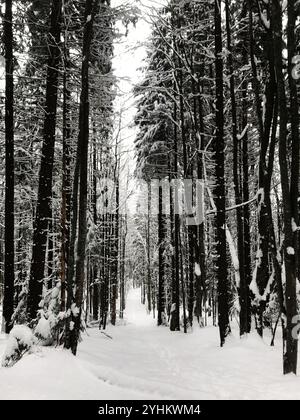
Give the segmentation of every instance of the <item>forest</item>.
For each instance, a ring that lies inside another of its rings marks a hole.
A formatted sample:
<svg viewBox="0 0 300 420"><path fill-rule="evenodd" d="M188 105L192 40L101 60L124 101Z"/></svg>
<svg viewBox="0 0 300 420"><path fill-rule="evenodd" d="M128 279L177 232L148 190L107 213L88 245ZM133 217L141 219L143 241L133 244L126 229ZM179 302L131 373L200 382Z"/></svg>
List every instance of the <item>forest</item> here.
<svg viewBox="0 0 300 420"><path fill-rule="evenodd" d="M0 245L0 295L2 374L9 379L9 367L20 368L44 346L49 360L60 353L67 364L85 357L92 342L101 349L109 345L116 358L125 353L124 365L132 363L130 350L126 349L131 333L134 340L148 340L139 363L144 364L149 351L164 353L162 364L180 378L179 358L200 345L195 363L201 368L202 347L209 336L212 354L228 359L229 368L235 357L251 369L260 369L246 352L258 352L266 364L271 356L276 375L297 374L300 290L300 124L300 2L296 0L168 0L154 1L79 0L3 0L1 4L0 99L1 156ZM123 72L140 74L125 96L115 64L122 67L122 59L116 62L116 51L122 46L125 56L131 54L128 44L132 32L144 56L136 69L133 61ZM101 379L110 383L117 375L102 361ZM152 394L152 385L141 383L140 388ZM176 398L175 382L169 386ZM150 36L141 35L147 26Z"/></svg>

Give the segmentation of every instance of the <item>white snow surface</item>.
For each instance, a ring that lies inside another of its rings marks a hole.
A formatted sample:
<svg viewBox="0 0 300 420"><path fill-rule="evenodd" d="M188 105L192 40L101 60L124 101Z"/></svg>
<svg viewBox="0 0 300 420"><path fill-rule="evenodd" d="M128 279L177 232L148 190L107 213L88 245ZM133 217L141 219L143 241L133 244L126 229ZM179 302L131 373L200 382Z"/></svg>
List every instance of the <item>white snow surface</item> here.
<svg viewBox="0 0 300 420"><path fill-rule="evenodd" d="M204 328L194 327L193 331L186 334L182 332L170 332L167 327L157 327L152 315L147 315L145 307L140 304L140 289L134 289L129 292L125 319L116 326L109 326L104 335L96 328L89 328L80 343L77 357L72 356L70 352L59 348L39 347L31 354L26 354L13 368L0 368L0 399L95 399L99 400L122 399L128 400L141 399L188 399L192 400L213 399L299 399L300 378L293 375L282 376L282 350L280 338L275 343L275 347L269 347L270 336L263 341L254 333L240 340L236 329L223 348L219 348L219 337L218 328L211 326ZM8 339L2 335L0 339L0 352L2 355Z"/></svg>

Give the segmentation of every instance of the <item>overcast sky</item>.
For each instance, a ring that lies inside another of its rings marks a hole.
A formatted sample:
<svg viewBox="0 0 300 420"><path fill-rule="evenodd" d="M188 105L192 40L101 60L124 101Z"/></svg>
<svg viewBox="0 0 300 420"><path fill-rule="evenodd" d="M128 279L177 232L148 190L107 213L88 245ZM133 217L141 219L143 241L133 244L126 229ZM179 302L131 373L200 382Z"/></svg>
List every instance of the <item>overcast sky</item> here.
<svg viewBox="0 0 300 420"><path fill-rule="evenodd" d="M132 0L128 0L126 3L140 8L140 18L135 26L131 25L129 27L128 34L115 42L114 50L115 56L113 60L113 65L118 82L118 96L115 102L116 114L122 109L122 129L120 135L124 154L123 159L126 163L123 172L125 177L129 171L132 176L135 167L134 156L134 147L135 129L132 125L134 116L136 111L135 104L135 100L132 94L132 90L135 84L141 80L143 75L141 69L144 63L143 61L146 56L146 44L151 32L151 17L162 5L164 0L154 1L156 0L144 0L140 1ZM135 210L136 197L134 195L129 201L128 205L131 211ZM124 5L124 1L120 0L112 0L111 6L115 7L120 5ZM125 29L119 21L117 28L121 33L125 33ZM130 182L131 190L136 190L136 183Z"/></svg>

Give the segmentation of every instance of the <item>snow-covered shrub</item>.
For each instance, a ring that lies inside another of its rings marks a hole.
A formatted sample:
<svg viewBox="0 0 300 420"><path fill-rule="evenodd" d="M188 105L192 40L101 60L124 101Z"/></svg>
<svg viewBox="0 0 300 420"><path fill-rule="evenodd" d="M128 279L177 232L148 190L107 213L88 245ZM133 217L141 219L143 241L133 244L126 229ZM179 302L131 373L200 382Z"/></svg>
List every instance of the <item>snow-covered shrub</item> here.
<svg viewBox="0 0 300 420"><path fill-rule="evenodd" d="M26 352L30 351L34 343L34 336L32 330L28 327L24 325L15 325L10 333L5 351L2 362L2 366L6 367L10 367L14 365Z"/></svg>
<svg viewBox="0 0 300 420"><path fill-rule="evenodd" d="M64 327L65 313L60 311L60 295L61 283L57 282L55 286L46 293L43 299L40 304L41 309L39 311L38 320L36 325L34 329L34 334L40 344L47 346L50 345L59 344L62 336Z"/></svg>

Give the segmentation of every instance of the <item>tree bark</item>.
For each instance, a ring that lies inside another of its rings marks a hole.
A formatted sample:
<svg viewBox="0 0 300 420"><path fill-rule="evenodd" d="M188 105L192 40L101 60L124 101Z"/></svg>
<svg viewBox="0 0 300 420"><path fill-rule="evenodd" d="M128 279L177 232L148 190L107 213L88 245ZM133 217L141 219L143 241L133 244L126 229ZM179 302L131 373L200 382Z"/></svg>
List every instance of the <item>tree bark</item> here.
<svg viewBox="0 0 300 420"><path fill-rule="evenodd" d="M158 315L157 322L158 326L163 324L164 320L163 317L165 313L165 264L164 260L165 242L165 223L163 211L163 206L162 187L163 186L159 185L159 192L158 190L159 195L158 200L159 204L158 219L158 248L159 260L158 265L159 263L158 271L159 269L158 278L158 292L157 307Z"/></svg>
<svg viewBox="0 0 300 420"><path fill-rule="evenodd" d="M94 18L98 1L87 0L85 6L83 43L82 54L81 83L80 108L79 113L79 128L78 145L80 160L80 174L78 218L78 234L75 282L75 298L74 300L75 306L72 312L74 325L70 332L71 340L71 352L76 355L80 330L85 274L86 244L87 226L87 204L88 182L88 155L89 133L89 71L90 51L92 39Z"/></svg>
<svg viewBox="0 0 300 420"><path fill-rule="evenodd" d="M287 104L282 58L282 17L281 2L278 0L273 0L272 7L273 40L275 63L275 70L277 82L277 89L279 108L280 125L279 140L279 158L281 181L283 207L284 229L284 243L283 247L286 277L286 288L285 292L286 302L286 315L285 328L283 340L283 370L284 374L292 373L296 374L297 368L297 347L298 343L297 338L292 335L293 326L293 318L297 313L296 280L296 259L294 245L294 237L292 227L292 205L288 167L287 154L287 125L288 121Z"/></svg>
<svg viewBox="0 0 300 420"><path fill-rule="evenodd" d="M97 202L97 152L96 137L94 137L93 152L93 165L92 178L93 182L92 201L93 219L94 227L96 228L98 223ZM97 283L98 277L98 267L97 262L94 262L92 273L92 280L93 284L92 287L93 292L92 294L93 298L92 302L93 312L93 319L98 321L99 313L99 284ZM96 134L95 131L94 129L94 134Z"/></svg>
<svg viewBox="0 0 300 420"><path fill-rule="evenodd" d="M248 332L248 304L249 288L246 282L245 273L244 237L243 226L243 210L240 205L242 201L240 181L239 170L239 151L237 125L237 107L235 95L235 86L234 71L231 40L231 30L230 13L229 0L225 1L226 24L228 59L228 67L230 82L231 112L232 114L232 130L233 152L233 176L236 208L237 232L237 245L239 264L240 283L238 288L240 308L239 320L240 336L241 336Z"/></svg>
<svg viewBox="0 0 300 420"><path fill-rule="evenodd" d="M115 200L116 210L112 217L113 230L112 253L112 270L111 293L110 309L111 319L111 324L114 325L116 324L116 306L118 283L118 270L119 264L118 266L119 250L119 203L120 205L119 198L119 182L118 159L116 165L115 184L116 188L115 193Z"/></svg>
<svg viewBox="0 0 300 420"><path fill-rule="evenodd" d="M66 307L66 287L68 264L69 245L70 237L70 218L71 214L70 210L71 204L71 176L70 172L71 158L70 153L71 125L70 105L71 95L69 84L69 78L70 64L68 46L67 44L68 40L68 35L66 30L64 36L65 37L64 44L64 68L65 66L63 77L63 136L62 169L62 193L61 216L61 310L64 311Z"/></svg>
<svg viewBox="0 0 300 420"><path fill-rule="evenodd" d="M296 81L293 77L293 58L297 55L296 46L296 38L295 34L297 13L294 7L298 7L295 0L288 0L288 24L287 28L288 52L288 77L290 97L291 128L292 145L291 166L290 189L292 218L294 227L299 226L300 219L299 214L300 209L299 201L300 165L300 153L299 130L299 100L297 92L297 85ZM295 258L297 278L299 279L300 273L300 267L299 244L300 235L299 230L294 230L294 240Z"/></svg>
<svg viewBox="0 0 300 420"><path fill-rule="evenodd" d="M3 307L4 329L5 333L9 333L12 327L12 317L14 309L14 217L14 85L13 74L14 70L13 43L12 0L6 0L5 4L4 27L5 68L5 236L4 240L5 244L4 281L4 294Z"/></svg>
<svg viewBox="0 0 300 420"><path fill-rule="evenodd" d="M218 302L218 314L220 338L221 347L225 344L225 338L230 334L229 314L228 291L228 274L226 249L225 216L225 179L224 156L225 141L224 140L224 114L223 83L223 69L222 46L221 2L220 0L215 0L215 56L216 100L216 125L215 148L216 177L215 202L217 210L216 223L217 247L216 245L217 259Z"/></svg>
<svg viewBox="0 0 300 420"><path fill-rule="evenodd" d="M61 0L54 0L52 4L51 15L51 24L48 39L48 48L49 54L48 58L44 125L43 134L43 141L41 155L41 163L39 175L38 196L34 224L31 268L29 282L29 286L27 308L28 319L33 320L37 317L37 313L42 295L43 283L45 267L45 260L47 241L47 236L52 205L51 201L55 138L57 100L59 67L61 54L60 47L61 19L61 8L62 4Z"/></svg>

